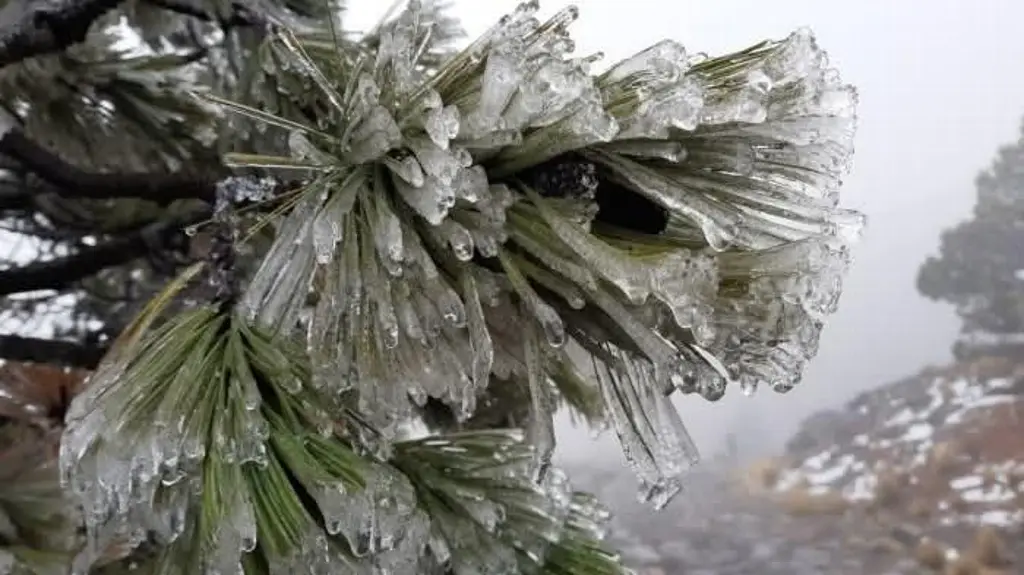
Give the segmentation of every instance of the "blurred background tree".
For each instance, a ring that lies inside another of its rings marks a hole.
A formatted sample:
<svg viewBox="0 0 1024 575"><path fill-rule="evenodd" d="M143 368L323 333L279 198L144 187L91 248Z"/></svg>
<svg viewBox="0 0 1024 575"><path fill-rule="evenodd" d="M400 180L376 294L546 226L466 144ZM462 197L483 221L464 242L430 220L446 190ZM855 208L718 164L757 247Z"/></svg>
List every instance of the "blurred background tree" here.
<svg viewBox="0 0 1024 575"><path fill-rule="evenodd" d="M961 359L981 354L1024 355L1024 123L1018 141L999 150L991 166L976 177L977 198L972 218L942 233L939 255L927 259L918 271L918 290L927 297L952 303L962 321L961 336L954 346L954 353Z"/></svg>

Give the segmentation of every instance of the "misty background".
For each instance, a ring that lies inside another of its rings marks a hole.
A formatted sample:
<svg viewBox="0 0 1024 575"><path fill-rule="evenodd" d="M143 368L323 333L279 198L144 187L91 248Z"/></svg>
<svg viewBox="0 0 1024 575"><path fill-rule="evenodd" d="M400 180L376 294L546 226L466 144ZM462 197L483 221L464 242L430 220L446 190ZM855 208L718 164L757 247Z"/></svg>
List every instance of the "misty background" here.
<svg viewBox="0 0 1024 575"><path fill-rule="evenodd" d="M968 217L975 198L974 177L991 162L997 148L1015 140L1024 106L1024 75L1014 63L1024 62L1023 5L1019 0L861 0L854 2L806 0L576 0L582 15L572 29L580 55L603 49L607 64L623 59L665 37L679 40L693 53L724 54L768 38L782 38L801 26L810 27L845 81L860 89L859 123L853 169L842 191L842 205L868 214L869 227L857 249L838 312L826 325L819 352L800 387L783 396L765 389L748 398L734 388L718 403L709 403L693 395L675 400L694 438L705 457L720 451L727 433L735 431L741 451L748 453L777 448L794 432L801 419L822 408L837 407L857 393L914 374L926 366L950 362L950 347L960 325L950 306L926 301L914 288L918 266L938 248L940 230ZM611 432L596 438L564 421L559 430L559 455L566 460L622 459ZM469 37L477 36L517 5L519 0L453 0ZM351 2L347 25L362 30L374 25L389 3ZM541 8L548 14L564 6L566 2L544 1Z"/></svg>

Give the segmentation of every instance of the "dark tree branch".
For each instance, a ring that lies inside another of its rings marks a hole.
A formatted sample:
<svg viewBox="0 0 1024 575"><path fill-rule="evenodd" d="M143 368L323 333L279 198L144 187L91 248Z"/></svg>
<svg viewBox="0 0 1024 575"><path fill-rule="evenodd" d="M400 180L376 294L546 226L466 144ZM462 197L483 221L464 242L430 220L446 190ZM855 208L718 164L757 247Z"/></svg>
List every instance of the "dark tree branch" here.
<svg viewBox="0 0 1024 575"><path fill-rule="evenodd" d="M163 249L184 226L198 222L210 214L206 211L198 211L181 220L161 221L133 233L118 237L100 245L84 249L72 255L51 260L35 262L21 267L0 271L0 296L45 289L61 290L106 268L124 264Z"/></svg>
<svg viewBox="0 0 1024 575"><path fill-rule="evenodd" d="M205 208L195 210L181 217L158 221L131 232L122 234L102 244L85 248L69 256L43 261L37 261L23 266L0 271L0 296L39 290L59 290L68 288L77 282L108 268L125 264L133 260L175 251L183 247L176 244L183 228L204 221L212 215L212 208L208 204ZM294 182L279 184L277 197L259 205L265 209L273 209L285 196L282 192L294 186Z"/></svg>
<svg viewBox="0 0 1024 575"><path fill-rule="evenodd" d="M0 68L13 64L37 55L58 52L72 45L83 41L91 25L102 16L120 4L124 0L50 0L42 2L37 0L8 0L0 10Z"/></svg>
<svg viewBox="0 0 1024 575"><path fill-rule="evenodd" d="M95 368L106 352L106 346L100 344L92 345L66 340L52 340L24 337L13 335L0 335L0 358L11 361L27 362L87 369Z"/></svg>
<svg viewBox="0 0 1024 575"><path fill-rule="evenodd" d="M147 0L150 4L168 11L206 21L212 21L211 15L197 6L178 0ZM225 29L240 26L248 26L260 24L260 20L245 7L235 1L232 5L232 13L229 18L217 20L218 25Z"/></svg>
<svg viewBox="0 0 1024 575"><path fill-rule="evenodd" d="M113 173L89 172L71 164L32 140L19 128L12 128L0 137L0 154L17 162L21 169L30 172L44 184L48 184L45 190L35 189L41 186L25 184L20 191L8 186L0 191L0 211L24 209L31 206L32 193L53 193L61 197L77 199L105 199L132 198L152 201L164 206L175 201L192 199L212 203L215 197L218 177L176 173ZM292 188L298 184L294 181L281 183L279 192ZM223 176L229 173L225 170L218 175Z"/></svg>
<svg viewBox="0 0 1024 575"><path fill-rule="evenodd" d="M26 183L14 181L4 181L0 183L0 212L16 210L26 210L32 207L32 192Z"/></svg>
<svg viewBox="0 0 1024 575"><path fill-rule="evenodd" d="M0 216L25 216L24 224L33 223L23 229L11 231L58 241L78 241L82 236L117 235L134 232L157 221L157 216L145 217L112 225L102 225L96 221L92 214L79 212L73 203L61 202L71 195L45 182L33 175L16 179L0 180ZM46 225L37 220L40 216L45 219Z"/></svg>
<svg viewBox="0 0 1024 575"><path fill-rule="evenodd" d="M152 173L100 173L88 172L70 164L32 140L20 128L12 128L0 138L0 153L19 161L23 167L55 187L58 194L67 197L99 199L135 197L164 204L183 199L201 199L209 202L213 200L216 186L215 178L173 173L158 174Z"/></svg>

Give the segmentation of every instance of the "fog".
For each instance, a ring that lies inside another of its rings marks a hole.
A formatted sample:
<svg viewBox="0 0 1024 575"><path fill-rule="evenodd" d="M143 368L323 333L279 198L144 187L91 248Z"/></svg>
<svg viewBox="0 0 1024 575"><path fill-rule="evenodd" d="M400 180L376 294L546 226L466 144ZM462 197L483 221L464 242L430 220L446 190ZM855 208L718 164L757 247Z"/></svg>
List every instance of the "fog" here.
<svg viewBox="0 0 1024 575"><path fill-rule="evenodd" d="M679 40L694 52L722 53L747 46L765 38L781 38L802 25L812 28L845 80L860 88L860 122L854 168L843 190L843 204L869 215L869 228L857 251L838 314L827 325L820 352L799 388L783 396L764 389L749 399L733 389L722 401L711 404L694 397L681 398L677 403L698 445L707 456L717 451L729 429L738 432L740 444L749 449L770 448L785 440L802 418L820 408L835 406L859 392L917 372L926 365L946 363L958 325L950 307L925 300L915 289L916 268L937 249L940 230L968 217L974 200L973 177L990 163L998 147L1015 139L1024 107L1024 76L1016 64L1024 62L1024 4L1017 0L865 0L842 2L811 0L580 0L581 17L572 30L580 53L605 52L607 62L621 59L665 37ZM621 458L611 436L594 441L589 433L562 422L559 455L569 459ZM470 35L477 35L517 4L514 0L457 0L452 3ZM348 25L361 27L373 22L383 8L368 2L354 2ZM561 7L563 2L546 1L542 4L548 12Z"/></svg>

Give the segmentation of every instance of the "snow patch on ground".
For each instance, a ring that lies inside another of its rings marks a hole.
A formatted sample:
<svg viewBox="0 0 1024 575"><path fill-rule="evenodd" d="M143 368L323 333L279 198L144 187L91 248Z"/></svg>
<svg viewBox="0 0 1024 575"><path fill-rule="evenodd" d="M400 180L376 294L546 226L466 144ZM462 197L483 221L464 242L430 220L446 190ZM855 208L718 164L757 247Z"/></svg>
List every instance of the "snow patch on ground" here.
<svg viewBox="0 0 1024 575"><path fill-rule="evenodd" d="M825 445L780 473L775 489L781 492L804 486L812 494L838 493L851 502L868 502L877 497L881 468L895 466L914 490L929 483L918 478L920 474L935 473L937 445L944 444L991 418L996 411L1015 414L1019 404L1024 418L1024 397L1011 393L1017 382L1007 377L992 378L937 376L917 384L913 382L858 398L850 409L860 426L838 435L841 439L831 446ZM1020 461L986 462L958 454L951 455L957 474L941 481L938 493L928 494L938 516L934 520L947 525L967 523L999 526L1024 525L1024 452L1022 448Z"/></svg>
<svg viewBox="0 0 1024 575"><path fill-rule="evenodd" d="M970 503L999 503L1010 502L1016 497L1015 493L1001 485L997 484L986 487L980 487L968 489L961 492L961 496L962 500Z"/></svg>
<svg viewBox="0 0 1024 575"><path fill-rule="evenodd" d="M909 426L904 434L900 439L901 441L914 442L919 442L924 441L932 437L934 430L933 426L927 423L918 423Z"/></svg>
<svg viewBox="0 0 1024 575"><path fill-rule="evenodd" d="M955 479L950 482L950 487L958 491L967 489L971 489L980 487L984 484L984 480L980 476L972 475L971 476L961 477Z"/></svg>
<svg viewBox="0 0 1024 575"><path fill-rule="evenodd" d="M1024 523L1024 512L1019 511L1014 512L1003 510L992 510L983 513L977 517L977 523L984 525L1000 527L1012 527Z"/></svg>

